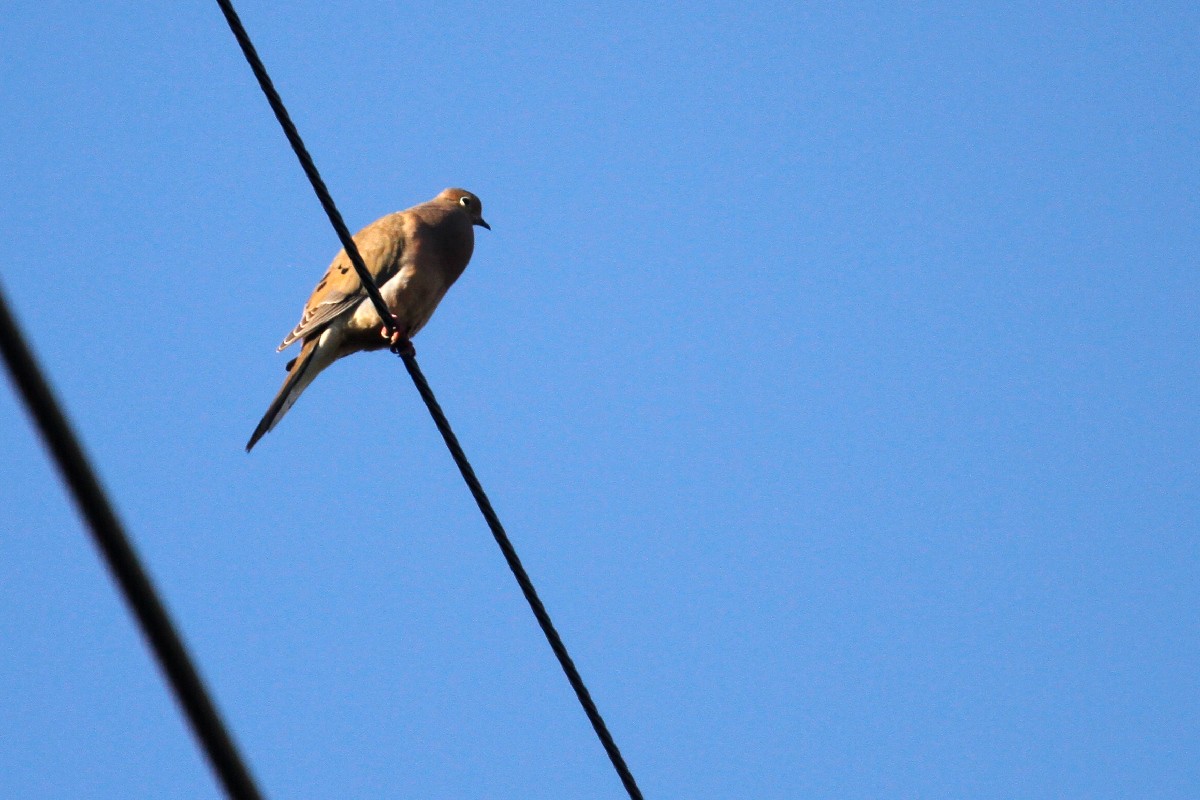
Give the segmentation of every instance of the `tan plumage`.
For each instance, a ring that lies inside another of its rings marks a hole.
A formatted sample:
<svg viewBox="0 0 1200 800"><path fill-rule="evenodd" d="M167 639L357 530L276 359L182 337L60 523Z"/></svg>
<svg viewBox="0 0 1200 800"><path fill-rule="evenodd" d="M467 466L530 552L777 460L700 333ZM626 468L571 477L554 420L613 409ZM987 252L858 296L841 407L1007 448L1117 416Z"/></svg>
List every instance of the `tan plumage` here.
<svg viewBox="0 0 1200 800"><path fill-rule="evenodd" d="M429 201L373 222L352 237L396 322L402 341L411 338L426 324L449 287L458 279L470 260L474 245L474 225L490 228L483 218L480 200L467 190L450 188ZM303 342L300 354L288 364L289 375L246 445L247 452L278 423L313 379L332 362L357 351L383 349L391 344L384 333L382 321L366 293L344 249L338 253L306 303L299 323L277 348L282 350L299 340Z"/></svg>

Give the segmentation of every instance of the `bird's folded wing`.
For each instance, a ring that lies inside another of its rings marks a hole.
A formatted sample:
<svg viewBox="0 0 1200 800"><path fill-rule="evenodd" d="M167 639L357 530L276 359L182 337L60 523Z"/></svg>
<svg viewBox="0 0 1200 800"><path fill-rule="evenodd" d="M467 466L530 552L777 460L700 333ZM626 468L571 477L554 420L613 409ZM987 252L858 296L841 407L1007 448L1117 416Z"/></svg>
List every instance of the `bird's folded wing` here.
<svg viewBox="0 0 1200 800"><path fill-rule="evenodd" d="M306 304L300 321L277 348L281 351L296 341L317 333L332 320L341 314L354 308L368 296L349 258L343 249L337 256L317 285ZM399 265L402 242L398 236L388 235L391 231L383 225L389 218L385 217L365 229L354 237L366 266L378 285L382 285L393 276Z"/></svg>

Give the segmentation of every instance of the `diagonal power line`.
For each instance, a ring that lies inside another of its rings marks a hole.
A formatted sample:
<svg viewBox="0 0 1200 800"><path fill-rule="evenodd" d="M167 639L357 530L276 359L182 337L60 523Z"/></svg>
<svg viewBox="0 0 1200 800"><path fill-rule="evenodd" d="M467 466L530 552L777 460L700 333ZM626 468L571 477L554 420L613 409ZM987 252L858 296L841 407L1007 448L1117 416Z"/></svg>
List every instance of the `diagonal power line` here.
<svg viewBox="0 0 1200 800"><path fill-rule="evenodd" d="M489 500L410 349L398 347L397 351L430 413L450 452L577 697L631 799L642 800L643 796L549 616ZM393 333L392 317L363 261L349 232L302 140L235 10L230 0L216 0L243 52L302 167L313 187L360 279L389 333Z"/></svg>
<svg viewBox="0 0 1200 800"><path fill-rule="evenodd" d="M56 400L0 291L0 350L15 383L116 582L133 612L195 734L229 798L233 800L258 800L262 797L206 689L184 645L137 556L71 426Z"/></svg>

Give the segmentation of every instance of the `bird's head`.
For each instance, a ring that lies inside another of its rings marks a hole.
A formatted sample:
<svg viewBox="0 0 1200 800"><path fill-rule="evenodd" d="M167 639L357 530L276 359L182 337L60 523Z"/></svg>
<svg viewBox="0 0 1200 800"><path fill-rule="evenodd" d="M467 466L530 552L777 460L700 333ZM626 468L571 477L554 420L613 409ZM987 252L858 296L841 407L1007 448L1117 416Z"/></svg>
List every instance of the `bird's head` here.
<svg viewBox="0 0 1200 800"><path fill-rule="evenodd" d="M455 205L467 212L471 219L473 225L478 226L491 230L490 226L482 216L482 204L478 197L469 191L458 188L449 188L444 190L439 194L438 199Z"/></svg>

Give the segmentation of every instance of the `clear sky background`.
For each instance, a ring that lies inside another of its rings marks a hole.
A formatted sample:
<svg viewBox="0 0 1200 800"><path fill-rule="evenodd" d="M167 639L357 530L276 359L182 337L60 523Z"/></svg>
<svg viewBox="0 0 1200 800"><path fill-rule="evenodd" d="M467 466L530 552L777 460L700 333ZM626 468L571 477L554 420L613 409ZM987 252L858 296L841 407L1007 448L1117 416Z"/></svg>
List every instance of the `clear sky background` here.
<svg viewBox="0 0 1200 800"><path fill-rule="evenodd" d="M480 231L473 263L416 342L420 360L648 798L1194 798L1200 795L1200 427L1200 14L1194 4L641 4L564 8L542 3L242 2L240 12L352 230L457 184L479 193L494 232ZM338 244L214 3L37 3L7 7L0 29L2 282L266 793L273 798L622 798L623 792L399 361L381 352L333 366L249 457L242 446L284 376L276 349ZM0 796L11 798L217 798L219 791L15 398L0 390Z"/></svg>

